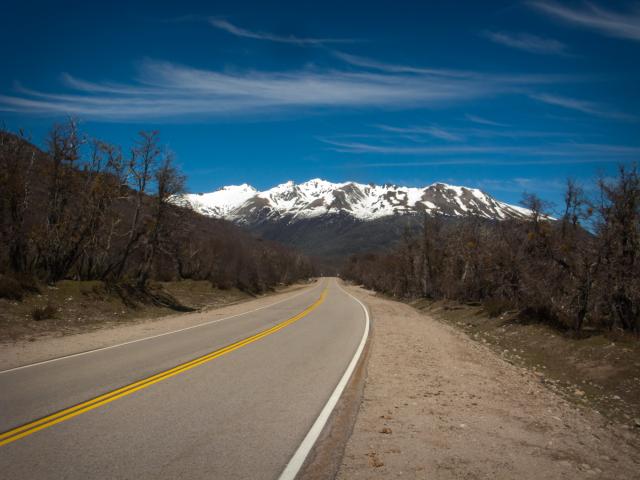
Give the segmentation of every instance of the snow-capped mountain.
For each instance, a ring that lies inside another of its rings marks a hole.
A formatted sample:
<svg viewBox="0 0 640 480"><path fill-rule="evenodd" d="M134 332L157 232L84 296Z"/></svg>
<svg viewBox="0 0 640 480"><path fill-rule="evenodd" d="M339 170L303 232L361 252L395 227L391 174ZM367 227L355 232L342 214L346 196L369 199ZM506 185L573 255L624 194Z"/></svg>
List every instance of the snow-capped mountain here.
<svg viewBox="0 0 640 480"><path fill-rule="evenodd" d="M448 216L466 216L471 214L490 219L500 220L510 218L521 218L529 213L526 209L499 201L478 189L435 183L423 188L406 187L394 185L366 185L353 182L333 183L320 179L313 179L300 184L289 181L264 191L259 191L249 185L227 186L211 193L189 194L185 198L194 209L206 215L230 220L242 224L250 224L286 220L288 223L335 214L347 215L361 221L370 221L390 216L421 213L440 214Z"/></svg>
<svg viewBox="0 0 640 480"><path fill-rule="evenodd" d="M246 183L241 185L225 186L214 192L198 194L190 194L186 195L186 199L192 207L197 211L208 216L219 218L233 218L233 212L239 207L259 193L256 189Z"/></svg>

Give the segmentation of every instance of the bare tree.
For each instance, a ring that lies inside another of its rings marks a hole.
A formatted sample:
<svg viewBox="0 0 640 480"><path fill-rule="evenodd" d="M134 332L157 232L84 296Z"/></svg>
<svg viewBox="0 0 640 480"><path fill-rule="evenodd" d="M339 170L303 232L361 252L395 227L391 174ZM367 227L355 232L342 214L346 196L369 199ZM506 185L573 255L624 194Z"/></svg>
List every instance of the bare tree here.
<svg viewBox="0 0 640 480"><path fill-rule="evenodd" d="M172 154L165 154L161 163L154 173L154 177L156 185L156 191L154 195L154 204L149 235L145 246L143 258L137 278L137 283L139 287L143 287L148 279L152 263L158 251L163 230L172 228L169 216L172 206L172 199L184 192L185 177L181 174L175 166Z"/></svg>
<svg viewBox="0 0 640 480"><path fill-rule="evenodd" d="M603 269L601 273L603 286L606 285L602 301L612 313L610 317L610 327L617 323L623 328L640 333L640 273L640 177L636 164L629 167L621 166L617 178L614 182L600 181L601 201L598 213L600 219L597 227L601 243Z"/></svg>
<svg viewBox="0 0 640 480"><path fill-rule="evenodd" d="M141 131L134 147L131 152L127 175L128 183L133 193L133 205L130 217L130 226L125 234L126 242L119 261L114 269L116 279L122 278L129 259L134 249L144 234L142 219L144 202L149 184L152 179L154 168L158 161L161 152L158 142L158 131L149 132Z"/></svg>
<svg viewBox="0 0 640 480"><path fill-rule="evenodd" d="M0 132L0 239L7 247L7 259L10 269L15 272L23 272L27 269L28 257L28 233L25 223L31 200L31 179L36 153L34 149L29 147L28 140L22 131L16 136L3 129Z"/></svg>
<svg viewBox="0 0 640 480"><path fill-rule="evenodd" d="M422 233L411 239L404 237L396 249L384 254L353 256L342 274L373 289L399 296L423 296L434 299L447 298L463 301L476 300L493 303L492 310L503 308L516 308L527 315L579 333L585 325L619 327L627 331L640 332L640 189L640 177L636 165L621 167L615 181L599 181L600 201L596 203L588 200L582 188L573 180L568 180L561 217L557 222L548 215L550 205L534 194L525 194L522 202L531 212L527 219L495 222L481 220L477 218L451 219L441 226L432 218L424 218ZM406 273L412 255L420 273L414 277Z"/></svg>

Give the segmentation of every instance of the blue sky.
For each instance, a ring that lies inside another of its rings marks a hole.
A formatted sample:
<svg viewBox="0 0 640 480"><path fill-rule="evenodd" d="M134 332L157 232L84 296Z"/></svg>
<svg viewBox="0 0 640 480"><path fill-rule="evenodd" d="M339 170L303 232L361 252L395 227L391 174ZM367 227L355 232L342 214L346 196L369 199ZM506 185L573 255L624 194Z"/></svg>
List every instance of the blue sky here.
<svg viewBox="0 0 640 480"><path fill-rule="evenodd" d="M523 190L533 191L559 204L563 182L568 175L587 185L599 174L612 175L617 165L640 159L640 2L559 2L543 0L524 2L278 2L184 2L41 2L25 1L4 6L0 22L0 43L5 46L0 74L0 118L10 129L25 128L39 144L52 122L70 115L78 117L87 133L126 147L139 129L160 129L163 142L173 150L188 178L190 191L210 191L226 184L247 182L262 189L289 180L300 182L318 176L329 180L424 185L439 181L479 187L501 199L517 203Z"/></svg>

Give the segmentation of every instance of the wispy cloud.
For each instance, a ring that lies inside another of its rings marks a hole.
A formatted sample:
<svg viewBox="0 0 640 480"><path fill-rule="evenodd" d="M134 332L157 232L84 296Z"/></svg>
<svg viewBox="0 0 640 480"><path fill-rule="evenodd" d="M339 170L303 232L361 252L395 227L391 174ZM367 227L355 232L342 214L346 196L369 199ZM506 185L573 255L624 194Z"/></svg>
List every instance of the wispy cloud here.
<svg viewBox="0 0 640 480"><path fill-rule="evenodd" d="M519 193L524 191L547 192L556 192L566 190L566 180L559 178L539 178L515 177L508 179L495 179L491 178L483 179L469 179L463 182L465 185L474 186L483 190L490 191L495 191L515 193Z"/></svg>
<svg viewBox="0 0 640 480"><path fill-rule="evenodd" d="M479 76L478 72L450 69L432 68L418 67L407 65L386 63L375 60L338 51L334 51L333 55L344 62L354 66L390 73L397 73L412 74L431 75L441 77L464 78L473 78Z"/></svg>
<svg viewBox="0 0 640 480"><path fill-rule="evenodd" d="M515 178L503 180L491 179L480 179L474 183L471 179L468 183L472 185L476 184L479 188L499 191L524 192L522 191L535 192L546 192L550 193L566 191L567 185L567 178L562 178L558 177L554 178L516 177ZM597 183L595 175L594 177L583 177L579 178L571 177L585 192L597 191ZM557 212L561 215L563 213Z"/></svg>
<svg viewBox="0 0 640 480"><path fill-rule="evenodd" d="M331 146L333 150L339 151L345 153L367 153L391 155L416 155L437 154L441 155L454 154L484 154L507 153L515 153L523 151L523 147L507 147L503 146L499 147L489 146L467 145L452 146L448 145L428 145L422 146L408 145L385 145L357 142L349 142L337 141L329 139L320 139Z"/></svg>
<svg viewBox="0 0 640 480"><path fill-rule="evenodd" d="M398 127L386 125L377 125L378 128L387 132L402 135L408 138L414 139L423 135L438 139L458 142L463 141L468 138L505 138L509 139L524 138L541 138L562 137L567 138L579 136L584 136L584 133L578 134L574 132L563 131L527 130L521 130L510 128L505 129L487 128L470 128L466 127L460 128L449 127L445 128L432 126L404 127ZM342 135L348 138L376 138L377 134L355 134L353 135ZM495 124L490 124L487 126L492 126Z"/></svg>
<svg viewBox="0 0 640 480"><path fill-rule="evenodd" d="M503 127L509 127L508 124L501 123L488 119L475 115L469 114L465 114L465 118L470 121L477 124L490 126Z"/></svg>
<svg viewBox="0 0 640 480"><path fill-rule="evenodd" d="M483 34L483 36L495 43L512 48L536 54L559 55L568 56L568 50L565 44L557 40L549 38L545 38L526 33L513 33L486 31Z"/></svg>
<svg viewBox="0 0 640 480"><path fill-rule="evenodd" d="M0 95L0 111L9 111L49 115L70 114L92 119L134 121L203 115L213 116L299 110L305 108L366 108L404 109L447 106L481 97L486 98L508 93L524 93L529 86L537 85L541 78L533 76L527 84L525 78L514 78L511 82L502 77L481 74L444 76L441 72L433 75L428 69L421 73L384 72L364 70L356 71L323 70L314 68L282 72L212 70L198 69L167 62L145 60L138 65L138 75L129 83L93 82L65 74L62 78L66 93L54 93L18 87L13 95ZM446 133L432 129L430 134L443 137Z"/></svg>
<svg viewBox="0 0 640 480"><path fill-rule="evenodd" d="M540 130L497 129L493 128L445 127L399 127L387 125L373 125L383 132L355 133L340 133L319 139L323 141L340 141L357 139L372 142L382 142L386 144L393 144L403 140L409 140L414 143L423 144L433 138L458 143L473 139L481 139L485 141L493 141L493 139L505 139L509 140L524 139L561 138L566 141L577 138L582 139L586 137L597 137L601 135L594 133L588 134L557 130L550 131Z"/></svg>
<svg viewBox="0 0 640 480"><path fill-rule="evenodd" d="M534 1L529 4L539 10L549 15L574 25L590 29L608 36L633 40L640 41L640 10L637 5L633 11L624 13L616 12L606 9L592 3L587 3L581 8L573 8L553 2L539 1Z"/></svg>
<svg viewBox="0 0 640 480"><path fill-rule="evenodd" d="M600 117L621 120L630 121L637 120L637 117L629 114L611 110L606 107L594 102L556 95L544 93L538 94L531 94L530 97L536 100L552 105L559 106L565 108Z"/></svg>
<svg viewBox="0 0 640 480"><path fill-rule="evenodd" d="M529 164L544 163L544 157L551 157L550 163L583 163L618 162L622 160L636 158L640 153L640 147L635 146L572 142L566 143L548 144L543 147L534 145L426 145L421 146L411 145L387 145L359 142L338 141L320 138L320 140L328 144L332 150L344 153L413 156L445 156L466 155L465 162L495 164L512 164L517 160L505 160L497 157L517 157L519 164ZM533 157L528 160L520 157ZM479 157L494 157L488 159ZM398 164L394 162L389 165Z"/></svg>
<svg viewBox="0 0 640 480"><path fill-rule="evenodd" d="M333 51L334 56L351 65L371 70L375 70L386 73L405 74L426 75L443 78L475 80L515 86L519 85L546 84L569 82L580 82L598 79L592 75L574 74L550 74L516 73L510 74L439 68L416 67L416 66L382 62L375 60L338 51Z"/></svg>
<svg viewBox="0 0 640 480"><path fill-rule="evenodd" d="M508 167L531 166L581 165L586 164L619 163L620 159L606 159L594 157L572 157L548 159L511 158L507 159L496 159L490 158L486 159L465 157L455 158L441 158L435 157L430 159L410 162L396 161L356 162L350 162L340 165L340 168L354 169L359 168L365 169L380 168L419 168L445 166L496 166Z"/></svg>
<svg viewBox="0 0 640 480"><path fill-rule="evenodd" d="M252 31L235 25L224 19L212 17L207 20L212 26L238 37L282 43L301 45L320 45L336 43L350 43L354 41L349 39L313 38L307 38L290 35L280 35L266 32Z"/></svg>
<svg viewBox="0 0 640 480"><path fill-rule="evenodd" d="M460 135L436 126L424 126L402 127L398 127L386 125L377 125L378 128L385 131L402 134L424 134L437 139L458 142L465 139Z"/></svg>
<svg viewBox="0 0 640 480"><path fill-rule="evenodd" d="M539 130L519 130L510 128L506 129L469 128L461 130L461 134L469 137L484 138L509 138L513 139L526 138L541 138L562 137L566 138L573 137L581 137L585 136L585 133L581 133L555 130L553 131ZM587 136L592 136L595 134L590 134Z"/></svg>

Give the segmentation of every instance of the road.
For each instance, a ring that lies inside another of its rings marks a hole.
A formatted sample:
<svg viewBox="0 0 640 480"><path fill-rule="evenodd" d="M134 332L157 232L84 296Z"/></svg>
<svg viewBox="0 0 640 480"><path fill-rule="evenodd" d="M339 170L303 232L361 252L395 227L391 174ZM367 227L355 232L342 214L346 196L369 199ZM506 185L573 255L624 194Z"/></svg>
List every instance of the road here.
<svg viewBox="0 0 640 480"><path fill-rule="evenodd" d="M0 469L3 478L28 479L62 478L157 479L161 478L256 479L292 478L322 427L361 352L370 325L364 307L340 287L336 279L323 279L300 293L262 309L206 325L153 338L34 365L0 372L0 433Z"/></svg>

